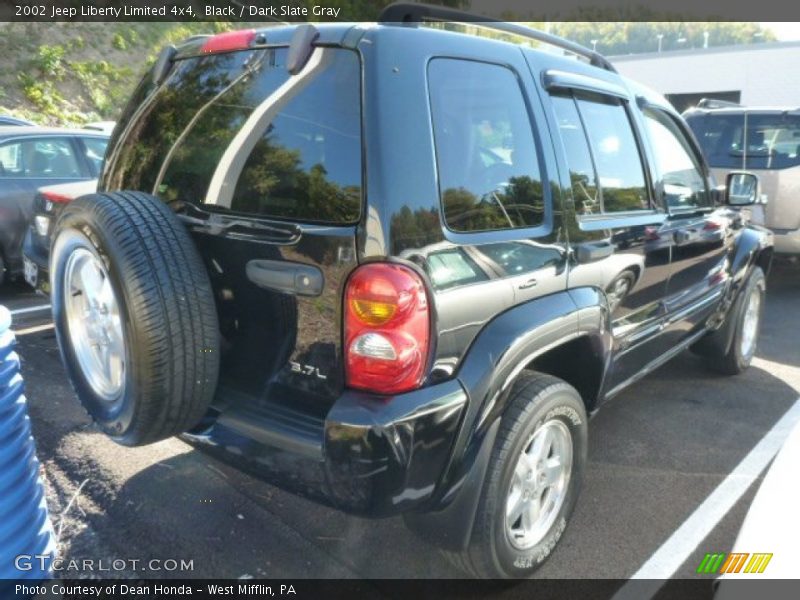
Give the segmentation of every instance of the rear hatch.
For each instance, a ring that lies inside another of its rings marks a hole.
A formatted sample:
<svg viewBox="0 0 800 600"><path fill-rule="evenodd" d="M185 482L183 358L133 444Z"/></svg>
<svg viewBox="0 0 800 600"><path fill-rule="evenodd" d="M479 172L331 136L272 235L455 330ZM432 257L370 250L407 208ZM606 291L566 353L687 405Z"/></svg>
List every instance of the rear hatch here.
<svg viewBox="0 0 800 600"><path fill-rule="evenodd" d="M800 115L796 111L722 111L714 113L692 115L686 118L699 141L715 176L720 182L724 182L726 174L733 170L746 170L759 175L762 192L766 195L768 202L764 208L755 207L753 216L762 224L777 230L792 230L800 227Z"/></svg>
<svg viewBox="0 0 800 600"><path fill-rule="evenodd" d="M126 189L146 191L169 203L193 234L210 274L223 333L221 381L216 406L221 411L229 404L253 404L253 397L270 402L305 403L324 411L343 388L340 311L344 280L356 264L356 227L362 211L362 178L359 55L349 49L315 47L304 69L294 76L287 71L288 47L252 49L179 58L160 87L147 75L123 115L112 143L100 187L105 190Z"/></svg>

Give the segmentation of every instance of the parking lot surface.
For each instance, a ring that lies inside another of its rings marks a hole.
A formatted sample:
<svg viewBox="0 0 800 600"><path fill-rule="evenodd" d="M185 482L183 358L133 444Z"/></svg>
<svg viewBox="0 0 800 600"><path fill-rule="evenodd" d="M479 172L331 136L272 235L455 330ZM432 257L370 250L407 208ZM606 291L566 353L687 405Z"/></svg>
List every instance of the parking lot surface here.
<svg viewBox="0 0 800 600"><path fill-rule="evenodd" d="M60 359L45 300L20 284L0 289L0 302L13 311L38 451L46 473L51 508L65 559L146 560L152 558L193 560L192 572L148 572L137 576L389 578L461 577L433 548L416 539L398 518L374 521L350 517L286 493L265 482L250 478L175 439L142 448L123 448L110 441L94 428L69 387ZM776 266L769 279L766 313L757 359L747 373L730 379L708 372L698 358L686 352L605 405L591 421L589 461L585 483L573 518L558 549L537 575L547 578L627 578L634 574L704 501L800 397L800 345L797 341L800 268L790 265ZM718 522L708 523L710 533L690 549L674 576L691 578L706 551L729 551L757 486L758 478ZM119 575L132 575L135 568L126 568Z"/></svg>

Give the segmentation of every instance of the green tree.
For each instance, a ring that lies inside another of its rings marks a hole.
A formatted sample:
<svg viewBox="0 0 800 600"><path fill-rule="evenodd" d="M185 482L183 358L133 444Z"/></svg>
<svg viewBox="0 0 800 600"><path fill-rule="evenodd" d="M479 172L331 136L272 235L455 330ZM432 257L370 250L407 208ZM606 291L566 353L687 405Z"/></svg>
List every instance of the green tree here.
<svg viewBox="0 0 800 600"><path fill-rule="evenodd" d="M739 44L747 44L776 40L775 36L771 30L763 28L757 23L736 22L630 22L610 21L612 22L568 22L556 23L551 26L551 32L581 44L589 48L595 47L598 52L607 55L615 55L650 52L658 52L660 43L661 51L698 48L720 46Z"/></svg>

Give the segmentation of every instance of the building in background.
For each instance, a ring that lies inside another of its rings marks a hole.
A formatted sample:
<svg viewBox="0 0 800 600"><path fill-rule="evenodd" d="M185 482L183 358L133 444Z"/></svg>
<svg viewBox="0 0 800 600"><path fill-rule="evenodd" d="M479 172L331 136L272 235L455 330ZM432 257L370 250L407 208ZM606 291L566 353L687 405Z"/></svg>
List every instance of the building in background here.
<svg viewBox="0 0 800 600"><path fill-rule="evenodd" d="M755 106L800 106L800 77L796 76L800 61L800 41L791 41L693 49L689 50L608 57L621 74L646 85L666 96L679 112L695 105L701 98L711 98Z"/></svg>

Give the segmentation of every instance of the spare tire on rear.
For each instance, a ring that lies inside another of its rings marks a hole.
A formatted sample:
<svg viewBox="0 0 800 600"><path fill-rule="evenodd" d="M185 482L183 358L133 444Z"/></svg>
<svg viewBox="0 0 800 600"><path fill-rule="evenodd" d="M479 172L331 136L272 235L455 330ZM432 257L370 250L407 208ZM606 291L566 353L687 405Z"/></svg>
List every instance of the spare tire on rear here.
<svg viewBox="0 0 800 600"><path fill-rule="evenodd" d="M153 196L138 192L95 193L75 200L65 207L56 225L50 260L52 306L56 332L66 370L79 399L101 429L119 443L130 446L151 443L185 431L196 425L206 413L216 388L219 368L219 329L211 285L204 264L185 227L165 204Z"/></svg>

